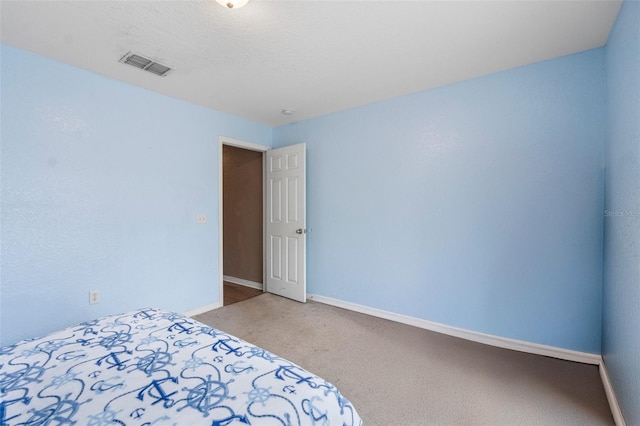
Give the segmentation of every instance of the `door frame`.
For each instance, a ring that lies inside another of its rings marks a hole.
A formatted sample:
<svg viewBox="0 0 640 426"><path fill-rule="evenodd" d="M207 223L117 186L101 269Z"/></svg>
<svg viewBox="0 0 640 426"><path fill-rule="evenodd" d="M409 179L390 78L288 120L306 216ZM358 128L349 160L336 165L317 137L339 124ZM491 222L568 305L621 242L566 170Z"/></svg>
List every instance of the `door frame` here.
<svg viewBox="0 0 640 426"><path fill-rule="evenodd" d="M264 153L272 148L268 146L252 143L224 136L218 136L218 153L219 161L218 166L219 174L218 221L219 229L218 231L219 239L219 300L220 306L224 306L224 296L223 245L223 150L224 145L232 146L262 153L262 173L264 177L265 163L265 157ZM263 243L263 274L262 279L263 283L263 291L266 291L265 278L264 242L265 238L264 226L265 214L265 183L263 178L263 189L262 193L263 205L263 210L262 214L263 222L263 233L262 237Z"/></svg>

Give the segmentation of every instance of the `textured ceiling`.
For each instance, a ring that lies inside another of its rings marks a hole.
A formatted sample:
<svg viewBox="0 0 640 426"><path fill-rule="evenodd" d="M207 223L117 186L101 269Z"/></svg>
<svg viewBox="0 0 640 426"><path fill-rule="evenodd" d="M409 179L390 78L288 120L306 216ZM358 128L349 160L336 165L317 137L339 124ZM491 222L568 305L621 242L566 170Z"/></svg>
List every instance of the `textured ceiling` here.
<svg viewBox="0 0 640 426"><path fill-rule="evenodd" d="M293 122L365 104L604 45L621 4L618 0L526 1L253 1L243 9L227 10L213 1L3 1L1 5L1 42L148 89L272 126ZM160 77L117 62L128 51L138 52L175 69L165 77ZM296 111L290 117L280 113L285 108Z"/></svg>

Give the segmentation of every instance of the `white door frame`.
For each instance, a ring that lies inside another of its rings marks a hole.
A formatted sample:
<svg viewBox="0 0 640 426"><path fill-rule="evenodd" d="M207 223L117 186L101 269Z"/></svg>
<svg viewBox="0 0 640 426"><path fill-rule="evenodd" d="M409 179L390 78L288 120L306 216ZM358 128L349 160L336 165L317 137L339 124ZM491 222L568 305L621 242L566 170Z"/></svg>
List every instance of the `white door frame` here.
<svg viewBox="0 0 640 426"><path fill-rule="evenodd" d="M224 293L223 254L223 145L227 145L263 153L271 149L269 146L257 144L219 135L219 152L218 150L219 162L218 166L219 172L219 198L218 203L219 209L219 302L220 306L224 306L224 301L223 297ZM262 280L263 284L263 291L265 290L264 245L264 230L262 237L263 241L263 276ZM263 184L263 227L264 225L264 204L266 201L264 195L264 181ZM264 154L262 160L263 176L264 174Z"/></svg>

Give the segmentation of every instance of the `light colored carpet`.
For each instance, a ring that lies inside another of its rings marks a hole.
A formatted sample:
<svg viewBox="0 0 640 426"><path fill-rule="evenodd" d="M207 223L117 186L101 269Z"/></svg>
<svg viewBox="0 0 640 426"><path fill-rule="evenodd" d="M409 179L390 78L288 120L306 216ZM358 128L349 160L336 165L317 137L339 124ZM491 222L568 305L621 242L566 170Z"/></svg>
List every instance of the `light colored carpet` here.
<svg viewBox="0 0 640 426"><path fill-rule="evenodd" d="M593 425L614 424L596 366L581 364L487 346L311 301L303 304L269 294L264 294L254 298L199 315L195 319L244 339L277 354L330 381L352 402L367 425Z"/></svg>

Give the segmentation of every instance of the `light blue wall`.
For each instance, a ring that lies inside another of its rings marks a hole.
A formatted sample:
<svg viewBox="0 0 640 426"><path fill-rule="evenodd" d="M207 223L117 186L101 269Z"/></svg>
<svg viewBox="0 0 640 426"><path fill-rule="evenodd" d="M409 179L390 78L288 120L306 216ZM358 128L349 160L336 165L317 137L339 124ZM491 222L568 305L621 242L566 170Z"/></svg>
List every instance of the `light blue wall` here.
<svg viewBox="0 0 640 426"><path fill-rule="evenodd" d="M218 137L222 135L265 145L271 145L272 130L264 126L154 93L6 46L2 44L1 206L2 210L1 269L1 344L9 344L21 338L32 337L86 319L145 306L154 306L183 311L218 302ZM101 303L88 305L88 293L94 289L100 291ZM207 225L196 225L196 215L199 211L208 214Z"/></svg>
<svg viewBox="0 0 640 426"><path fill-rule="evenodd" d="M627 425L640 425L640 3L635 1L624 1L608 42L606 54L608 93L608 119L605 228L603 314L603 357Z"/></svg>
<svg viewBox="0 0 640 426"><path fill-rule="evenodd" d="M312 293L489 334L593 353L600 353L605 117L604 50L597 49L274 129L274 147L305 141L308 148L308 237L308 291Z"/></svg>
<svg viewBox="0 0 640 426"><path fill-rule="evenodd" d="M309 292L482 332L599 354L602 258L603 160L605 121L604 49L598 49L275 129L274 140L279 145L307 141L309 145ZM2 50L2 343L39 334L79 320L150 304L183 311L218 301L217 168L217 136L224 135L270 146L272 129L137 88L5 46ZM88 290L99 289L103 302L88 306ZM196 212L208 213L208 225L195 225Z"/></svg>

